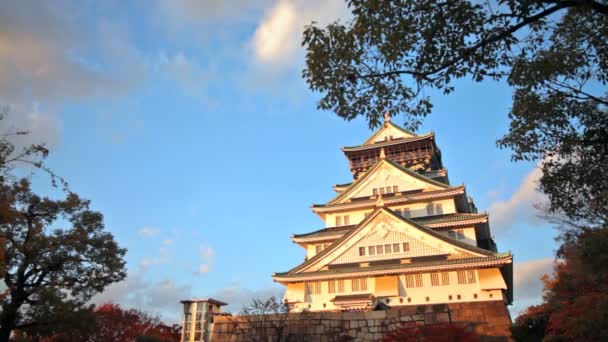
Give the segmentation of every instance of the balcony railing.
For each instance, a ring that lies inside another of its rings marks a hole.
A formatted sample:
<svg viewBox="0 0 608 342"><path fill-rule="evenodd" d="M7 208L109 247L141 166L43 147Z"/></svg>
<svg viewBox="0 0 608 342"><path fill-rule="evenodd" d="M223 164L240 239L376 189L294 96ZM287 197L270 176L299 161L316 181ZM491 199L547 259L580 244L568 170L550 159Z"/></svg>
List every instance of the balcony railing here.
<svg viewBox="0 0 608 342"><path fill-rule="evenodd" d="M400 163L429 157L431 154L431 150L423 150L419 151L406 152L392 153L387 153L387 158L395 162ZM365 157L358 160L350 160L350 169L357 169L368 168L374 165L378 160L379 156L374 157Z"/></svg>

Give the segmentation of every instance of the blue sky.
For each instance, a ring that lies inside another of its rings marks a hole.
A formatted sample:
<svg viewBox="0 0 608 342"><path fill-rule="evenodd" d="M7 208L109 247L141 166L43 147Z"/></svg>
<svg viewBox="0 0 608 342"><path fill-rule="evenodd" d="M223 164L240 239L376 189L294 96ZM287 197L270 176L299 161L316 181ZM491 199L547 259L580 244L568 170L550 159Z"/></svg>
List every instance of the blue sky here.
<svg viewBox="0 0 608 342"><path fill-rule="evenodd" d="M118 1L57 1L52 4L24 1L0 4L0 103L11 106L11 114L1 122L2 128L27 128L33 133L16 144L44 141L54 149L48 164L69 181L72 190L91 200L95 209L104 213L106 226L127 250L129 277L94 299L97 303L109 300L157 313L171 322L179 318L179 299L212 296L231 303L234 311L252 296L264 296L281 290L271 279L272 272L287 270L303 260L304 250L290 241L290 235L320 229L324 223L310 211L309 206L332 198L332 184L350 182L351 176L340 147L362 143L372 132L362 120L346 122L331 113L316 110L317 94L310 93L300 76L304 58L299 39L303 25L313 20L323 23L349 15L342 1L235 1L227 5L220 1L133 1L126 7ZM453 184L465 183L480 210L487 210L500 251L511 250L515 255L516 302L513 313L539 299L541 274L550 271L555 231L536 217L532 205L544 199L535 190L538 172L532 163L510 163L510 151L497 149L495 141L507 131L511 91L505 83L457 81L457 91L449 96L431 93L435 108L419 132L434 131ZM34 178L37 191L59 197L44 177ZM405 117L397 115L392 121L400 125Z"/></svg>

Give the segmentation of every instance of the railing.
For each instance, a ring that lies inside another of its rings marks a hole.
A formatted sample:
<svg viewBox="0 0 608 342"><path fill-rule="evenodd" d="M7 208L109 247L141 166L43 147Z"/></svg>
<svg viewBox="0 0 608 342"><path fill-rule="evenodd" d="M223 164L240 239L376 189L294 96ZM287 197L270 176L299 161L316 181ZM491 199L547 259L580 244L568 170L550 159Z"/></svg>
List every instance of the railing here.
<svg viewBox="0 0 608 342"><path fill-rule="evenodd" d="M429 157L431 155L431 151L418 151L416 152L387 153L387 158L395 162L399 163L407 161ZM378 157L368 157L361 160L353 161L352 159L350 162L350 168L353 169L367 168L372 166L378 161Z"/></svg>

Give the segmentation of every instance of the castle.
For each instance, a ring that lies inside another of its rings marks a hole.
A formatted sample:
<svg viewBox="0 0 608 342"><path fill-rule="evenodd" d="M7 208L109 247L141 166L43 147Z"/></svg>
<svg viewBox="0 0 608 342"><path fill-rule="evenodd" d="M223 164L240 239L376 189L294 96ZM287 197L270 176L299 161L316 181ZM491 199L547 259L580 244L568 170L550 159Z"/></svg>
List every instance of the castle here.
<svg viewBox="0 0 608 342"><path fill-rule="evenodd" d="M513 257L510 253L498 253L490 232L488 214L478 212L472 198L468 196L464 185L451 186L433 133L416 135L392 123L388 114L381 128L361 145L341 148L348 159L353 178L352 183L333 185L337 195L325 204L314 204L311 210L325 222L325 228L304 234L292 235L292 241L306 250L305 261L288 271L273 274L273 279L286 287L285 300L291 312L348 311L366 311L381 308L422 305L491 302L507 305L513 301L512 273Z"/></svg>

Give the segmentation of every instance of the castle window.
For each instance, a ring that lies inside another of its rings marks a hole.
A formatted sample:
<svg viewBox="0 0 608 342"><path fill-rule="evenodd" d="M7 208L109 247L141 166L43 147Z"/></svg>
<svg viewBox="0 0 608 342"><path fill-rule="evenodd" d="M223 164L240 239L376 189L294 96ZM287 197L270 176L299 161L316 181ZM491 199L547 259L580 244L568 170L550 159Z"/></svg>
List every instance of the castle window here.
<svg viewBox="0 0 608 342"><path fill-rule="evenodd" d="M445 285L449 285L450 283L450 281L449 272L443 272L442 275L442 284Z"/></svg>
<svg viewBox="0 0 608 342"><path fill-rule="evenodd" d="M392 248L394 253L399 253L400 251L399 245L398 243L394 243Z"/></svg>
<svg viewBox="0 0 608 342"><path fill-rule="evenodd" d="M435 207L436 214L443 214L443 209L442 204L436 204Z"/></svg>
<svg viewBox="0 0 608 342"><path fill-rule="evenodd" d="M403 211L403 216L407 218L410 218L411 217L411 213L409 208L404 208Z"/></svg>
<svg viewBox="0 0 608 342"><path fill-rule="evenodd" d="M352 287L352 291L366 291L367 289L367 278L353 278L351 281Z"/></svg>
<svg viewBox="0 0 608 342"><path fill-rule="evenodd" d="M427 215L434 215L434 206L431 202L429 205L428 203L426 207Z"/></svg>
<svg viewBox="0 0 608 342"><path fill-rule="evenodd" d="M471 270L470 270L468 271L467 272L467 277L468 283L470 283L471 284L476 282L475 271Z"/></svg>
<svg viewBox="0 0 608 342"><path fill-rule="evenodd" d="M416 287L423 287L423 281L422 274L417 274L415 275Z"/></svg>
<svg viewBox="0 0 608 342"><path fill-rule="evenodd" d="M365 256L365 247L359 247L359 256Z"/></svg>
<svg viewBox="0 0 608 342"><path fill-rule="evenodd" d="M372 191L374 196L377 196L378 194L378 189L377 188L373 188Z"/></svg>
<svg viewBox="0 0 608 342"><path fill-rule="evenodd" d="M385 190L382 186L380 189L379 187L380 194L385 194Z"/></svg>
<svg viewBox="0 0 608 342"><path fill-rule="evenodd" d="M391 189L391 187L389 186L386 187L386 192L387 194L392 192Z"/></svg>
<svg viewBox="0 0 608 342"><path fill-rule="evenodd" d="M335 225L337 226L341 226L342 224L342 217L340 216L336 216L335 219Z"/></svg>
<svg viewBox="0 0 608 342"><path fill-rule="evenodd" d="M457 272L458 278L458 284L472 284L476 282L475 270L469 270L467 271L459 271Z"/></svg>
<svg viewBox="0 0 608 342"><path fill-rule="evenodd" d="M344 218L344 225L348 225L350 224L349 215L345 215Z"/></svg>
<svg viewBox="0 0 608 342"><path fill-rule="evenodd" d="M410 246L409 242L404 242L403 245L403 252L408 252L410 250Z"/></svg>
<svg viewBox="0 0 608 342"><path fill-rule="evenodd" d="M457 271L458 280L458 284L465 284L467 283L466 272L464 271Z"/></svg>
<svg viewBox="0 0 608 342"><path fill-rule="evenodd" d="M414 286L414 279L412 274L409 274L405 275L405 282L406 288L413 288Z"/></svg>
<svg viewBox="0 0 608 342"><path fill-rule="evenodd" d="M391 244L388 244L384 245L384 247L385 253L390 254L388 253L392 253L392 251Z"/></svg>
<svg viewBox="0 0 608 342"><path fill-rule="evenodd" d="M405 277L406 288L410 288L421 287L423 286L422 278L422 274L406 274Z"/></svg>
<svg viewBox="0 0 608 342"><path fill-rule="evenodd" d="M458 240L462 240L466 238L465 237L463 230L457 230L456 232Z"/></svg>
<svg viewBox="0 0 608 342"><path fill-rule="evenodd" d="M449 231L448 232L448 236L451 238L456 239L456 232L452 230L451 230Z"/></svg>
<svg viewBox="0 0 608 342"><path fill-rule="evenodd" d="M331 280L329 281L328 282L328 293L335 293L336 291L336 282L332 280Z"/></svg>
<svg viewBox="0 0 608 342"><path fill-rule="evenodd" d="M398 187L399 186L395 185L393 187L393 192L397 193L398 191Z"/></svg>
<svg viewBox="0 0 608 342"><path fill-rule="evenodd" d="M314 283L313 289L314 287L314 293L316 294L320 294L321 292L321 282L314 282L313 285Z"/></svg>
<svg viewBox="0 0 608 342"><path fill-rule="evenodd" d="M430 273L431 281L431 285L434 286L439 286L441 285L439 279L439 273L434 272L436 273Z"/></svg>
<svg viewBox="0 0 608 342"><path fill-rule="evenodd" d="M378 255L383 254L383 246L381 245L377 245L376 247L376 251Z"/></svg>
<svg viewBox="0 0 608 342"><path fill-rule="evenodd" d="M375 246L370 246L368 247L369 255L375 255Z"/></svg>
<svg viewBox="0 0 608 342"><path fill-rule="evenodd" d="M307 295L314 294L320 294L321 292L321 282L306 282L305 285L305 291Z"/></svg>
<svg viewBox="0 0 608 342"><path fill-rule="evenodd" d="M343 293L345 291L344 284L344 280L342 279L340 280L338 280L338 291L339 293Z"/></svg>

